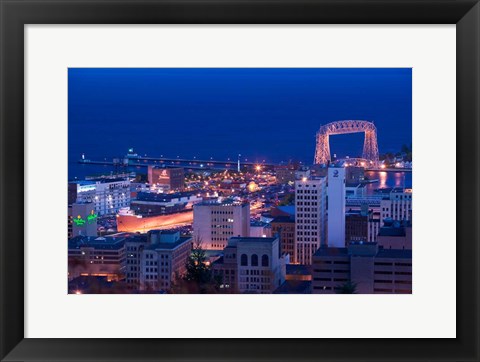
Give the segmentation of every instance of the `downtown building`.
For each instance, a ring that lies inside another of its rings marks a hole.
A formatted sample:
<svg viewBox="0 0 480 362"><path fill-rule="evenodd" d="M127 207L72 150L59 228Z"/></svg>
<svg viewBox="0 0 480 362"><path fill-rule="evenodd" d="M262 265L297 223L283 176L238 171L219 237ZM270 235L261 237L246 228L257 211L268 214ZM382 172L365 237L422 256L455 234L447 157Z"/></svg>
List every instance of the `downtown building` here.
<svg viewBox="0 0 480 362"><path fill-rule="evenodd" d="M395 221L412 221L412 189L394 188L381 200L381 216L382 226L385 219L391 219Z"/></svg>
<svg viewBox="0 0 480 362"><path fill-rule="evenodd" d="M192 237L188 236L182 237L178 231L158 230L149 234L149 244L144 247L140 256L140 261L139 288L143 291L168 291L171 287L176 278L180 278L185 274L187 260L191 252L193 243Z"/></svg>
<svg viewBox="0 0 480 362"><path fill-rule="evenodd" d="M68 194L69 204L78 203L94 203L94 210L99 216L113 214L117 213L121 208L129 207L131 199L130 194L130 181L122 178L115 179L103 178L99 179L70 182L68 186Z"/></svg>
<svg viewBox="0 0 480 362"><path fill-rule="evenodd" d="M229 238L235 236L246 237L250 236L250 207L249 203L240 203L229 200L213 203L205 202L194 205L193 210L193 232L195 243L200 242L203 249L210 250L222 250L227 246Z"/></svg>
<svg viewBox="0 0 480 362"><path fill-rule="evenodd" d="M347 248L341 248L323 247L318 250L313 257L312 274L312 292L318 294L334 294L347 283L353 284L358 294L412 294L412 251L405 249L386 249L379 247L377 243L363 242L351 242Z"/></svg>
<svg viewBox="0 0 480 362"><path fill-rule="evenodd" d="M118 281L123 279L125 275L125 242L126 236L122 235L116 235L101 237L78 235L68 240L68 279L71 280L80 276L89 277L105 277L110 281Z"/></svg>
<svg viewBox="0 0 480 362"><path fill-rule="evenodd" d="M75 236L83 235L84 236L97 236L97 222L98 216L95 212L95 207L94 203L88 202L78 203L74 203L68 207L68 237L69 239Z"/></svg>
<svg viewBox="0 0 480 362"><path fill-rule="evenodd" d="M136 214L134 215L151 216L166 215L193 209L194 204L201 202L203 199L194 192L181 192L165 194L166 193L146 192L138 192L136 199L131 201L130 209Z"/></svg>
<svg viewBox="0 0 480 362"><path fill-rule="evenodd" d="M386 218L384 221L384 226L379 229L378 235L377 239L379 247L383 247L385 249L412 249L412 225L410 221L405 221L401 222Z"/></svg>
<svg viewBox="0 0 480 362"><path fill-rule="evenodd" d="M288 264L288 256L280 256L280 240L275 237L233 237L230 238L222 256L212 264L212 269L215 276L220 279L221 283L220 287L228 292L235 293L253 293L268 294L272 293L284 283L286 271L286 264Z"/></svg>
<svg viewBox="0 0 480 362"><path fill-rule="evenodd" d="M300 180L295 181L295 227L296 255L293 255L296 263L310 265L312 262L312 256L320 246L327 243L326 232L327 216L326 212L327 180L325 177L313 177L309 179L304 177Z"/></svg>
<svg viewBox="0 0 480 362"><path fill-rule="evenodd" d="M296 176L295 174L297 169L299 168L299 164L297 163L291 163L287 165L282 165L276 166L274 170L276 178L276 183L279 184L288 184L288 183L292 184L295 182Z"/></svg>
<svg viewBox="0 0 480 362"><path fill-rule="evenodd" d="M345 247L345 235L346 227L345 223L346 213L346 169L343 167L328 167L328 186L327 190L328 210L328 241L327 245L330 247Z"/></svg>
<svg viewBox="0 0 480 362"><path fill-rule="evenodd" d="M380 220L377 214L373 210L368 208L368 204L363 204L359 210L353 210L349 209L346 213L345 220L345 244L347 247L350 241L361 241L376 242L380 228Z"/></svg>
<svg viewBox="0 0 480 362"><path fill-rule="evenodd" d="M175 191L180 191L184 189L185 183L185 178L184 169L180 167L172 167L158 166L148 165L148 181L152 189L158 189L165 193Z"/></svg>
<svg viewBox="0 0 480 362"><path fill-rule="evenodd" d="M272 236L279 237L280 243L280 253L283 255L289 255L290 263L295 264L297 263L297 245L295 235L295 221L294 217L288 216L277 216L270 222Z"/></svg>

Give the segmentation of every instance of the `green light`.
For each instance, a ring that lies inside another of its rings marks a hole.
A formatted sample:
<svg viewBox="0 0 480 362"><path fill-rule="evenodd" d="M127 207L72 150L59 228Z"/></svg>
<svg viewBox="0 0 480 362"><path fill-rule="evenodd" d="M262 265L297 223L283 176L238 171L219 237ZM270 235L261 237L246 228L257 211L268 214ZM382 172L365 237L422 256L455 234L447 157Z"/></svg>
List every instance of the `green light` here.
<svg viewBox="0 0 480 362"><path fill-rule="evenodd" d="M86 222L85 219L81 218L81 217L79 214L76 219L73 219L73 223L74 222L76 226L84 226Z"/></svg>
<svg viewBox="0 0 480 362"><path fill-rule="evenodd" d="M87 216L87 220L89 224L93 224L92 223L96 222L98 215L94 213L93 209L91 213L91 214Z"/></svg>

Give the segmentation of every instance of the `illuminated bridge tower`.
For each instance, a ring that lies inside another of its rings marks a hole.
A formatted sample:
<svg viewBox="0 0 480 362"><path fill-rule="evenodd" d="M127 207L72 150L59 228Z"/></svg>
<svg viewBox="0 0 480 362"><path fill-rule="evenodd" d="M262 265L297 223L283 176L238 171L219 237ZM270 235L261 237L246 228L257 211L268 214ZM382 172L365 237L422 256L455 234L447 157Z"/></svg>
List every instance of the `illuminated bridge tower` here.
<svg viewBox="0 0 480 362"><path fill-rule="evenodd" d="M317 133L316 142L316 148L314 162L316 164L326 164L331 161L329 141L330 134L331 135L354 133L364 133L365 135L362 158L366 160L372 167L378 167L379 155L377 140L377 133L375 125L371 122L358 120L346 120L344 121L337 121L321 126Z"/></svg>

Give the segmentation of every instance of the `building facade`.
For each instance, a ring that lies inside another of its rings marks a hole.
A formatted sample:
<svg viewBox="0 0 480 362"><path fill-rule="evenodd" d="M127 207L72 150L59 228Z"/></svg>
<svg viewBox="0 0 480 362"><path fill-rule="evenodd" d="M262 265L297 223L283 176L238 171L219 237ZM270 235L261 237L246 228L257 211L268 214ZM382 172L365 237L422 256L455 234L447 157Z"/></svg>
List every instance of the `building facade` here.
<svg viewBox="0 0 480 362"><path fill-rule="evenodd" d="M94 276L105 277L109 280L115 281L122 280L125 275L125 251L124 247L125 241L125 236L119 236L93 237L80 235L71 238L68 242L68 274L69 280L82 276Z"/></svg>
<svg viewBox="0 0 480 362"><path fill-rule="evenodd" d="M97 236L97 222L98 216L95 211L95 207L94 203L90 202L84 203L75 203L71 205L71 236L68 238L80 235L87 236ZM70 225L70 219L69 222Z"/></svg>
<svg viewBox="0 0 480 362"><path fill-rule="evenodd" d="M131 201L130 209L133 210L136 215L151 216L166 215L192 209L194 204L201 202L202 198L195 193L191 192L181 192L169 194L150 192L138 192L136 199Z"/></svg>
<svg viewBox="0 0 480 362"><path fill-rule="evenodd" d="M229 238L236 236L246 237L250 235L250 207L249 203L238 203L228 200L221 203L200 203L195 205L193 209L193 225L194 241L203 243L201 248L211 250L222 250L227 246Z"/></svg>
<svg viewBox="0 0 480 362"><path fill-rule="evenodd" d="M144 248L150 243L150 232L147 234L141 234L131 233L129 237L125 241L126 264L125 273L125 281L131 289L140 289L140 284L142 272L142 257Z"/></svg>
<svg viewBox="0 0 480 362"><path fill-rule="evenodd" d="M379 229L377 240L379 246L385 249L412 249L412 228L411 223L407 221L401 222L392 220L388 218L384 220L384 226Z"/></svg>
<svg viewBox="0 0 480 362"><path fill-rule="evenodd" d="M275 237L268 238L248 237L233 237L229 239L228 245L225 249L223 257L212 264L214 274L221 278L223 287L235 288L234 292L243 293L253 293L268 294L272 293L284 283L288 259L280 255L280 246L279 239Z"/></svg>
<svg viewBox="0 0 480 362"><path fill-rule="evenodd" d="M168 231L164 230L151 236L150 244L146 246L142 252L141 259L140 286L140 290L153 291L157 291L161 290L168 291L177 277L181 277L186 271L186 262L191 252L193 243L191 237L181 237L179 231Z"/></svg>
<svg viewBox="0 0 480 362"><path fill-rule="evenodd" d="M328 170L328 188L327 192L328 204L328 247L345 247L345 200L346 196L345 183L345 168L341 167L330 167Z"/></svg>
<svg viewBox="0 0 480 362"><path fill-rule="evenodd" d="M297 248L295 259L297 263L310 265L312 261L312 256L319 247L326 243L326 187L326 178L322 177L308 179L304 178L295 182L295 236Z"/></svg>
<svg viewBox="0 0 480 362"><path fill-rule="evenodd" d="M129 207L131 199L130 194L130 181L123 179L97 179L93 180L71 182L69 185L69 199L76 200L73 202L82 203L93 203L95 207L95 212L98 216L113 214L117 213L121 208Z"/></svg>
<svg viewBox="0 0 480 362"><path fill-rule="evenodd" d="M379 248L377 243L359 242L353 242L346 248L338 248L322 247L314 254L312 270L313 274L312 292L319 294L329 294L338 293L341 288L348 283L354 284L355 293L364 294L412 294L412 250L385 249Z"/></svg>
<svg viewBox="0 0 480 362"><path fill-rule="evenodd" d="M284 216L279 216L270 222L272 232L272 236L279 237L280 243L280 254L288 254L290 257L290 263L295 264L297 263L297 245L295 235L295 221L294 217Z"/></svg>
<svg viewBox="0 0 480 362"><path fill-rule="evenodd" d="M298 168L298 164L287 164L289 165L284 165L276 166L274 170L275 171L276 179L276 183L280 184L284 184L291 183L295 182L295 172Z"/></svg>
<svg viewBox="0 0 480 362"><path fill-rule="evenodd" d="M382 226L384 219L389 218L395 221L412 221L412 189L394 188L381 201L381 216Z"/></svg>
<svg viewBox="0 0 480 362"><path fill-rule="evenodd" d="M184 189L185 179L184 169L180 167L174 167L170 168L157 166L148 165L148 181L151 187L156 188L162 189L163 192L180 191Z"/></svg>
<svg viewBox="0 0 480 362"><path fill-rule="evenodd" d="M361 211L347 211L345 217L345 245L347 245L352 241L364 241L368 239L368 223L369 219L368 210L366 213Z"/></svg>
<svg viewBox="0 0 480 362"><path fill-rule="evenodd" d="M250 223L250 232L249 236L252 237L272 237L272 228L270 224L266 222L260 221L254 221Z"/></svg>

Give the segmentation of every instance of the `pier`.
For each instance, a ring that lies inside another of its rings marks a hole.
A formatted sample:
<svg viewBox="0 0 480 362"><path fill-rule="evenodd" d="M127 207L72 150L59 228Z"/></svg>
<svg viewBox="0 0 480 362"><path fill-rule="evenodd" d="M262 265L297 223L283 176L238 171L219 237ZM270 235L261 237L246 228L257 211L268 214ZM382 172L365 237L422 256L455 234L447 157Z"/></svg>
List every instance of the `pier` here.
<svg viewBox="0 0 480 362"><path fill-rule="evenodd" d="M115 158L111 161L103 160L97 160L81 159L77 162L81 164L102 165L108 165L118 167L148 167L149 165L156 166L182 167L189 169L206 170L210 169L219 170L236 170L238 165L238 160L233 161L229 160L205 160L178 158L154 157L140 156L133 154L129 154L122 158ZM249 162L239 162L242 168L254 169L258 166L261 166L262 170L273 170L275 167L283 165L279 163ZM370 171L377 172L412 172L412 168L386 168L377 167L373 168L365 168L366 172Z"/></svg>

